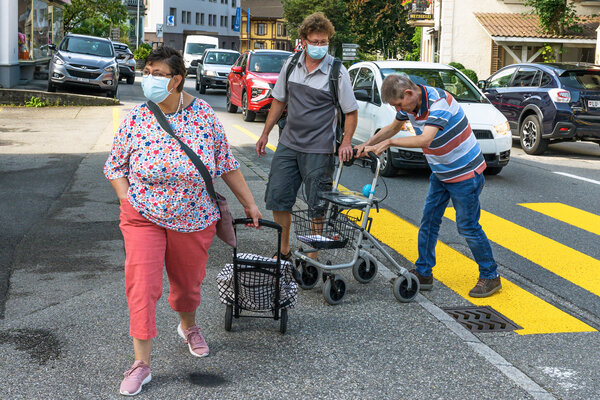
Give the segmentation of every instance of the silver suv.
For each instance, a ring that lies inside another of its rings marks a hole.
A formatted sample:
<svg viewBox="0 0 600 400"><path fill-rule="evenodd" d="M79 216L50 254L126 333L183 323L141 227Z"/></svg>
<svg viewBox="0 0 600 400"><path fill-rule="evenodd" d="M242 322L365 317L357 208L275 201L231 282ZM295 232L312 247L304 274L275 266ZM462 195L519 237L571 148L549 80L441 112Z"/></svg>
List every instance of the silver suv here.
<svg viewBox="0 0 600 400"><path fill-rule="evenodd" d="M109 97L117 98L118 91L119 69L116 58L116 54L111 41L107 39L92 36L68 34L63 39L58 47L50 44L49 48L55 51L49 65L48 92L54 92L59 87L75 86L93 88L103 91Z"/></svg>

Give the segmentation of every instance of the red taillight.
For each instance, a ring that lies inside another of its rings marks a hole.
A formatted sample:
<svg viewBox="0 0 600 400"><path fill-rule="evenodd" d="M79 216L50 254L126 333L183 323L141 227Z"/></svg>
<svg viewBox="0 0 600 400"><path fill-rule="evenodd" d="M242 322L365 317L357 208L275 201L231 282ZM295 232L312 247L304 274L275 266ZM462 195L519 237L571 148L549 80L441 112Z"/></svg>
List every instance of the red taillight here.
<svg viewBox="0 0 600 400"><path fill-rule="evenodd" d="M548 93L552 100L553 101L557 103L569 103L571 100L571 96L569 91L562 89L550 89Z"/></svg>
<svg viewBox="0 0 600 400"><path fill-rule="evenodd" d="M562 127L558 129L560 130L558 131L568 131L569 129L570 128Z"/></svg>

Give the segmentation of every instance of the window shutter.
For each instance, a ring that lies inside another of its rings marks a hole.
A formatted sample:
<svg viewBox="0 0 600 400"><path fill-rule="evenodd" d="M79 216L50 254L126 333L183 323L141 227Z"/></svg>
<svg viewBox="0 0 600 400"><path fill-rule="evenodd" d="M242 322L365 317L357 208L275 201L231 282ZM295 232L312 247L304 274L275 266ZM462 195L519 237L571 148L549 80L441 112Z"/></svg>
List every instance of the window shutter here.
<svg viewBox="0 0 600 400"><path fill-rule="evenodd" d="M491 55L491 69L490 74L492 74L504 66L504 51L501 46L498 46L496 42L492 40Z"/></svg>

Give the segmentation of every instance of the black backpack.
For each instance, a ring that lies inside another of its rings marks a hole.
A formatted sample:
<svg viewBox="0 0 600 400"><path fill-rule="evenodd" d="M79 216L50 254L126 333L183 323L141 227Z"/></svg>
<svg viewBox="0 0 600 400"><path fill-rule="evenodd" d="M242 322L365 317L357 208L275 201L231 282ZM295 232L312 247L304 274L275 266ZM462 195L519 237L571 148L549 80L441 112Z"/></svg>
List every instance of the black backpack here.
<svg viewBox="0 0 600 400"><path fill-rule="evenodd" d="M337 56L334 60L329 76L329 85L330 91L334 100L334 105L337 110L336 139L336 153L343 138L344 133L345 115L341 109L339 102L339 85L338 87L342 62ZM286 81L285 85L287 94L288 87L287 83L292 72L296 66L302 53L303 52L297 52L292 58L286 70ZM278 123L280 134L285 126L287 117L288 116L281 118Z"/></svg>

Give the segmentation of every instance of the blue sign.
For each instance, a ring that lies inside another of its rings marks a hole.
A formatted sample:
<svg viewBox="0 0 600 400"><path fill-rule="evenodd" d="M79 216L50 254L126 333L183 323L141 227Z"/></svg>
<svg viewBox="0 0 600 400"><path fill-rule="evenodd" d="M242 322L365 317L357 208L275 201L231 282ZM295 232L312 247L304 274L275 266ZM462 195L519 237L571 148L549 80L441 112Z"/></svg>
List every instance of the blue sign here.
<svg viewBox="0 0 600 400"><path fill-rule="evenodd" d="M246 32L249 33L250 29L250 8L248 8L247 13L247 27Z"/></svg>
<svg viewBox="0 0 600 400"><path fill-rule="evenodd" d="M175 24L175 16L173 15L169 15L167 16L167 20L166 22L167 26L174 26Z"/></svg>
<svg viewBox="0 0 600 400"><path fill-rule="evenodd" d="M239 32L240 31L241 21L241 8L239 7L237 7L236 11L235 20L233 28L233 31Z"/></svg>

